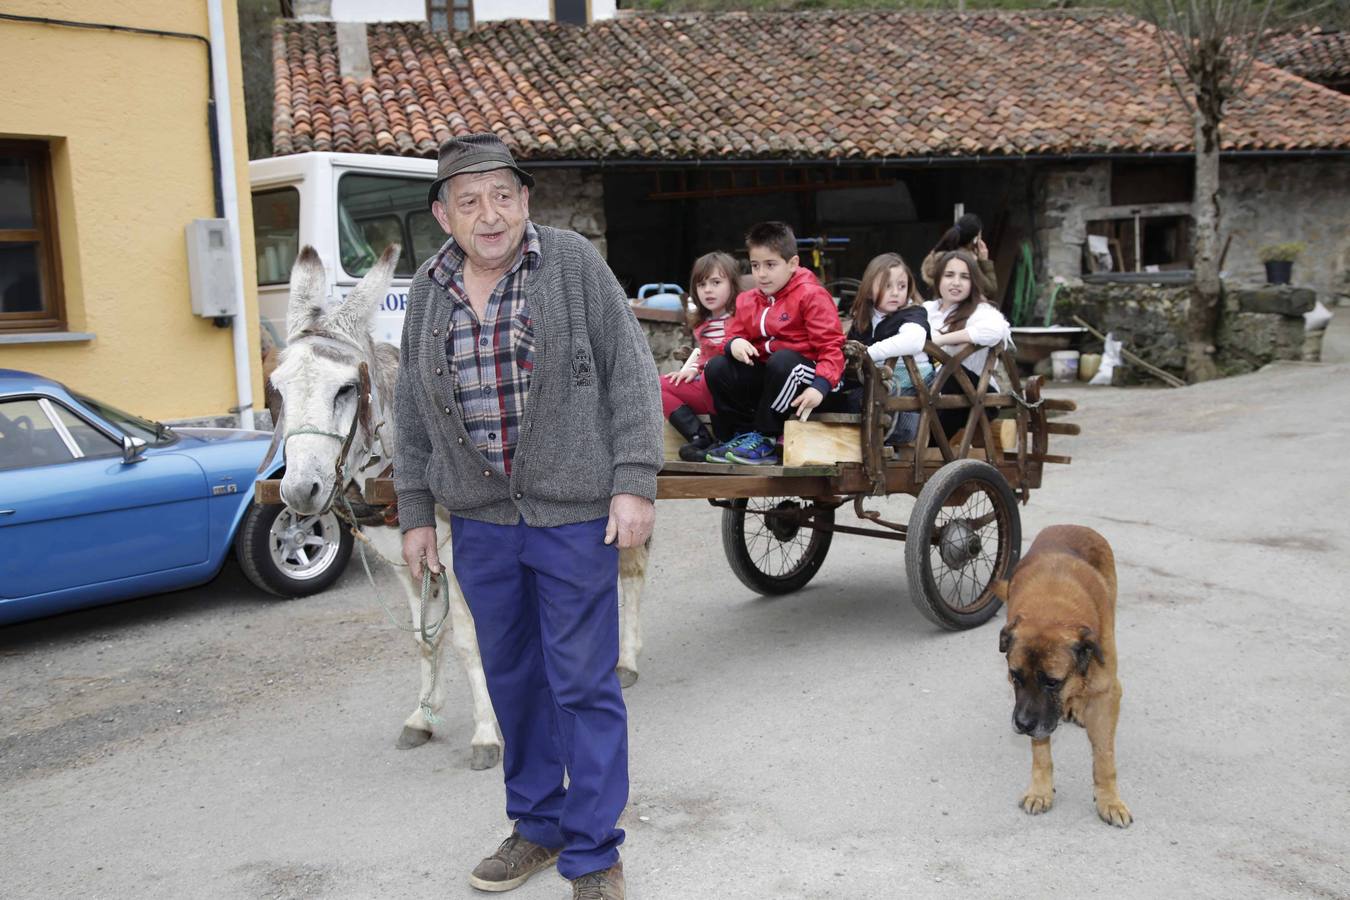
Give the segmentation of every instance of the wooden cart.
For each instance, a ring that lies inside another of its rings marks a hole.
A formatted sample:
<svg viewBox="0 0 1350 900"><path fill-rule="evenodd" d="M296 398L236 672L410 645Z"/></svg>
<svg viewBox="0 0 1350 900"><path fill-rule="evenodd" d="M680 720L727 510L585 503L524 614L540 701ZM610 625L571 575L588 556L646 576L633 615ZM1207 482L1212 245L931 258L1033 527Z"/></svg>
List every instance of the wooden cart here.
<svg viewBox="0 0 1350 900"><path fill-rule="evenodd" d="M1040 486L1044 464L1071 461L1048 453L1049 434L1079 434L1077 425L1049 421L1047 412L1076 410L1071 400L1042 398L1039 377L1022 384L1010 353L990 352L977 380L960 364L979 348L967 346L953 356L930 342L924 349L939 369L931 387L925 386L911 358L903 359L919 396L899 398L888 397L889 368L874 365L860 343L845 347L848 363L865 387L861 415L817 414L810 420L845 431L857 446L853 461L806 465L755 466L667 461L658 477L658 499L705 499L722 510L723 547L732 570L747 587L764 594L786 594L804 587L819 571L836 532L903 541L910 598L925 616L941 627L958 631L984 623L1000 608L992 589L996 581L1009 576L1020 555L1021 529L1018 505ZM894 452L882 444L891 416L901 411L921 412L916 445ZM918 498L906 523L892 522L866 507L868 498L904 493ZM376 509L395 502L392 478L367 479L362 501ZM966 424L953 444L937 420L938 410L966 409ZM280 503L279 480L258 481L255 502ZM862 525L836 524L835 512L850 502ZM990 392L991 378L1001 359L1007 383L1004 393ZM960 393L941 393L949 380L955 381Z"/></svg>
<svg viewBox="0 0 1350 900"><path fill-rule="evenodd" d="M860 344L847 346L848 363L860 376L865 394L862 415L818 415L811 418L855 433L860 446L856 461L817 465L748 466L667 461L658 479L658 499L702 498L722 509L722 544L732 570L747 587L764 594L786 594L804 587L820 569L836 532L903 541L910 597L921 612L937 625L957 631L987 622L1001 605L993 591L995 581L1009 576L1020 555L1021 533L1018 499L1025 503L1041 482L1044 463L1068 463L1070 459L1048 454L1049 434L1078 434L1077 425L1048 421L1048 411L1072 411L1077 407L1071 400L1042 398L1039 377L1022 384L1010 354L991 352L977 380L960 364L979 348L967 346L953 356L930 342L925 350L939 369L931 387L925 387L911 358L903 360L918 391L917 397L891 398L885 388L889 372L873 364ZM891 415L907 410L921 413L916 446L893 451L882 444ZM867 507L868 498L902 493L918 498L906 523L888 521ZM958 441L950 443L938 421L937 410L969 410ZM837 524L835 512L850 502L862 525ZM1001 358L1007 383L1001 393L990 392L991 378ZM954 380L960 393L941 393L948 380Z"/></svg>

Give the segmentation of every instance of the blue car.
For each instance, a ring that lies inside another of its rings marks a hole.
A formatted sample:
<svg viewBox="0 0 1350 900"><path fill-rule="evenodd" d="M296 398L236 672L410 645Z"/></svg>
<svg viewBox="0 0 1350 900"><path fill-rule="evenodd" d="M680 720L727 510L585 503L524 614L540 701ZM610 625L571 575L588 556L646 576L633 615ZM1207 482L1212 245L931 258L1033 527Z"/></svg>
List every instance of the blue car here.
<svg viewBox="0 0 1350 900"><path fill-rule="evenodd" d="M143 595L192 587L214 579L232 549L247 577L259 588L277 596L302 596L325 589L340 576L352 552L352 536L331 513L301 518L280 506L258 506L252 503L257 468L267 453L271 435L263 432L215 428L173 428L123 412L43 377L0 368L0 625ZM278 477L284 463L274 460L263 476Z"/></svg>

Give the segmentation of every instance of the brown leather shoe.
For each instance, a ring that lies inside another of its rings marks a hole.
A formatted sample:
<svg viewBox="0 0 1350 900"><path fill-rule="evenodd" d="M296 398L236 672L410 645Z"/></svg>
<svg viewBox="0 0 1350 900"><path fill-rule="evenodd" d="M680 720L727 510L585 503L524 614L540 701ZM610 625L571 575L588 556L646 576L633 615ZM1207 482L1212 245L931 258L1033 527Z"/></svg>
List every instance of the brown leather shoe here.
<svg viewBox="0 0 1350 900"><path fill-rule="evenodd" d="M625 900L625 882L621 860L609 869L593 872L572 880L572 900Z"/></svg>
<svg viewBox="0 0 1350 900"><path fill-rule="evenodd" d="M469 882L473 888L488 892L505 892L520 886L534 873L551 865L557 860L560 850L543 847L527 840L514 829L511 836L506 839L492 855L482 860L470 875Z"/></svg>

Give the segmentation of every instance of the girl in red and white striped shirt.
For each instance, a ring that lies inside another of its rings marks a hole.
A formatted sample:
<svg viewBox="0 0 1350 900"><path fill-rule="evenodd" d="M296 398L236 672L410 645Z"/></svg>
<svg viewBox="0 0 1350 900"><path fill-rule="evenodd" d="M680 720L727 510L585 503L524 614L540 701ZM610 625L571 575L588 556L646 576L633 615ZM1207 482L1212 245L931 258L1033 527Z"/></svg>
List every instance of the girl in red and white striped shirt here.
<svg viewBox="0 0 1350 900"><path fill-rule="evenodd" d="M738 267L733 257L719 251L700 256L694 263L690 276L691 296L695 299L689 321L698 344L679 372L667 374L661 381L663 414L688 442L680 450L681 458L688 461L702 461L708 447L715 443L714 438L698 417L713 414L713 402L702 373L707 361L721 354L725 340L725 327L735 309L735 298L738 292Z"/></svg>

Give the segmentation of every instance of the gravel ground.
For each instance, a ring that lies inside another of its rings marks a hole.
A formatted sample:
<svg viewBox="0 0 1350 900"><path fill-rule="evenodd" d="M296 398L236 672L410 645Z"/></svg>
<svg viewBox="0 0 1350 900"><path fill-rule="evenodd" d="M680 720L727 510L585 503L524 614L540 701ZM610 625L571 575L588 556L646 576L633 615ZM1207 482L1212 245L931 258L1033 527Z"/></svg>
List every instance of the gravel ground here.
<svg viewBox="0 0 1350 900"><path fill-rule="evenodd" d="M1291 365L1179 391L1069 388L1084 435L1054 442L1075 463L1053 468L1022 514L1026 543L1043 525L1076 521L1109 537L1120 565L1118 640L1125 696L1117 745L1121 792L1137 821L1123 832L1100 823L1092 806L1089 747L1079 728L1055 733L1057 804L1046 816L1028 817L1015 806L1029 778L1029 742L1010 730L1011 693L996 646L1000 617L973 632L939 633L908 602L900 544L840 535L816 581L794 596L764 600L741 587L722 560L717 513L699 501L661 503L644 610L647 640L640 681L629 692L633 779L625 857L632 898L794 898L1178 896L1215 897L1350 897L1350 817L1346 597L1350 582L1350 532L1341 506L1350 494L1348 365ZM288 603L261 599L232 567L206 587L0 630L0 894L9 897L470 898L466 871L504 835L500 770L469 770L467 688L453 658L443 733L423 748L397 752L392 744L418 693L412 643L388 624L355 565L326 595ZM515 893L520 898L565 898L567 886L550 872ZM895 497L877 505L902 519L912 501Z"/></svg>

